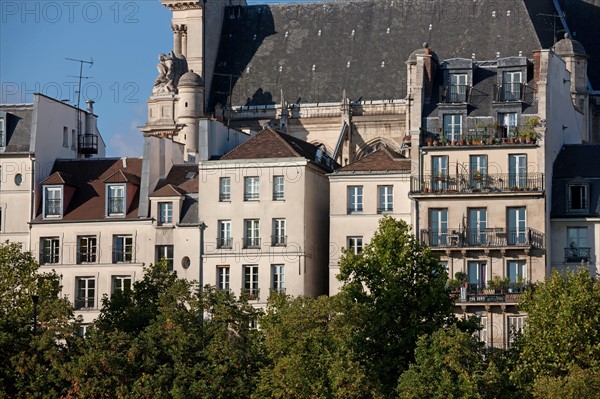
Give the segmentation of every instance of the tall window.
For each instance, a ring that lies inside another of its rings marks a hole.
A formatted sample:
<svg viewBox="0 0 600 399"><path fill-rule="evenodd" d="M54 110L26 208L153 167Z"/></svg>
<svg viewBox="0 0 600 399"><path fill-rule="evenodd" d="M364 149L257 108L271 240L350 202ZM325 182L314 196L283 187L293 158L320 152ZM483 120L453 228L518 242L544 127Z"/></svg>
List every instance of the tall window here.
<svg viewBox="0 0 600 399"><path fill-rule="evenodd" d="M448 141L459 140L461 135L462 129L462 114L447 114L443 116L443 133L445 137Z"/></svg>
<svg viewBox="0 0 600 399"><path fill-rule="evenodd" d="M448 232L448 209L430 209L430 226L431 234L429 242L431 246L445 246L448 242L447 238Z"/></svg>
<svg viewBox="0 0 600 399"><path fill-rule="evenodd" d="M125 216L125 185L108 185L107 188L108 189L107 196L107 216Z"/></svg>
<svg viewBox="0 0 600 399"><path fill-rule="evenodd" d="M271 287L272 291L279 293L285 292L284 275L284 265L279 264L271 266L272 276L272 283Z"/></svg>
<svg viewBox="0 0 600 399"><path fill-rule="evenodd" d="M348 250L355 254L356 255L362 252L363 246L363 237L361 236L351 236L353 237L348 237L347 240Z"/></svg>
<svg viewBox="0 0 600 399"><path fill-rule="evenodd" d="M516 136L517 118L517 112L511 112L509 113L498 113L498 122L502 129L502 137L507 138Z"/></svg>
<svg viewBox="0 0 600 399"><path fill-rule="evenodd" d="M286 227L286 219L273 219L273 228L272 245L277 246L283 246L287 244Z"/></svg>
<svg viewBox="0 0 600 399"><path fill-rule="evenodd" d="M508 244L513 245L526 244L527 240L526 229L527 231L526 222L526 207L516 207L514 208L508 208Z"/></svg>
<svg viewBox="0 0 600 399"><path fill-rule="evenodd" d="M63 127L63 147L67 148L68 146L68 140L69 136L68 133L68 129L67 127Z"/></svg>
<svg viewBox="0 0 600 399"><path fill-rule="evenodd" d="M231 178L229 177L221 177L219 181L219 201L224 202L230 201L231 199Z"/></svg>
<svg viewBox="0 0 600 399"><path fill-rule="evenodd" d="M568 246L565 251L565 261L570 262L575 262L588 261L590 256L591 249L588 245L588 231L586 226L579 226L577 227L567 227L567 240Z"/></svg>
<svg viewBox="0 0 600 399"><path fill-rule="evenodd" d="M521 94L522 72L518 71L503 72L502 97L502 101L517 101L521 100Z"/></svg>
<svg viewBox="0 0 600 399"><path fill-rule="evenodd" d="M284 198L284 176L274 176L273 179L273 200L283 200Z"/></svg>
<svg viewBox="0 0 600 399"><path fill-rule="evenodd" d="M62 216L62 210L63 206L62 199L62 192L63 190L61 186L44 186L44 217L47 218L54 217L58 217Z"/></svg>
<svg viewBox="0 0 600 399"><path fill-rule="evenodd" d="M347 189L347 197L348 213L363 212L363 186L349 186Z"/></svg>
<svg viewBox="0 0 600 399"><path fill-rule="evenodd" d="M526 316L508 316L508 344L509 348L514 342L517 335L520 334L525 326L526 320Z"/></svg>
<svg viewBox="0 0 600 399"><path fill-rule="evenodd" d="M432 190L437 191L441 190L443 191L447 190L447 181L449 173L448 170L448 156L432 156Z"/></svg>
<svg viewBox="0 0 600 399"><path fill-rule="evenodd" d="M230 289L230 267L228 266L217 266L217 289L220 290L229 291Z"/></svg>
<svg viewBox="0 0 600 399"><path fill-rule="evenodd" d="M483 343L484 347L484 348L488 348L488 317L486 316L481 316L480 319L480 330L478 331L473 334L477 334L479 341Z"/></svg>
<svg viewBox="0 0 600 399"><path fill-rule="evenodd" d="M95 290L96 290L94 277L78 277L76 280L76 290L75 309L93 309L95 306Z"/></svg>
<svg viewBox="0 0 600 399"><path fill-rule="evenodd" d="M158 212L159 224L172 224L173 222L173 203L171 202L159 202L158 205Z"/></svg>
<svg viewBox="0 0 600 399"><path fill-rule="evenodd" d="M586 211L588 208L588 194L587 185L583 184L572 184L568 186L569 201L568 206L569 211L573 211L577 212Z"/></svg>
<svg viewBox="0 0 600 399"><path fill-rule="evenodd" d="M257 248L261 245L259 236L260 232L259 227L259 219L249 219L244 221L245 227L245 241L244 243L246 248Z"/></svg>
<svg viewBox="0 0 600 399"><path fill-rule="evenodd" d="M76 150L77 144L77 135L75 130L73 128L71 131L71 148L72 150Z"/></svg>
<svg viewBox="0 0 600 399"><path fill-rule="evenodd" d="M97 238L94 236L78 236L78 258L77 263L81 264L84 263L95 263L97 260Z"/></svg>
<svg viewBox="0 0 600 399"><path fill-rule="evenodd" d="M243 276L243 290L248 296L250 300L259 300L258 270L258 265L244 265L243 268L244 275Z"/></svg>
<svg viewBox="0 0 600 399"><path fill-rule="evenodd" d="M218 248L232 248L231 225L231 220L220 220L218 223L219 228L217 240Z"/></svg>
<svg viewBox="0 0 600 399"><path fill-rule="evenodd" d="M156 262L163 261L167 262L167 267L169 271L173 271L173 245L157 245L156 248L156 259L155 257Z"/></svg>
<svg viewBox="0 0 600 399"><path fill-rule="evenodd" d="M113 263L117 263L132 262L133 258L133 237L130 235L114 235L113 238Z"/></svg>
<svg viewBox="0 0 600 399"><path fill-rule="evenodd" d="M468 262L468 278L469 284L471 289L481 289L485 288L486 281L486 266L487 266L485 262Z"/></svg>
<svg viewBox="0 0 600 399"><path fill-rule="evenodd" d="M511 260L507 262L507 276L511 283L515 284L519 282L525 282L527 277L526 270L526 262L518 260Z"/></svg>
<svg viewBox="0 0 600 399"><path fill-rule="evenodd" d="M488 160L486 155L470 155L470 171L471 187L476 189L480 189L487 186L488 176L487 177L488 169Z"/></svg>
<svg viewBox="0 0 600 399"><path fill-rule="evenodd" d="M524 154L510 154L509 157L509 187L519 187L519 188L527 186L527 156Z"/></svg>
<svg viewBox="0 0 600 399"><path fill-rule="evenodd" d="M447 95L449 102L454 103L459 103L466 102L467 84L467 75L454 73L450 75L450 83L449 90Z"/></svg>
<svg viewBox="0 0 600 399"><path fill-rule="evenodd" d="M58 264L60 260L60 243L59 238L53 237L47 238L41 238L41 246L42 250L40 262L42 264Z"/></svg>
<svg viewBox="0 0 600 399"><path fill-rule="evenodd" d="M469 245L477 246L480 245L485 245L487 242L486 232L487 224L487 213L485 208L469 208L468 211L468 239Z"/></svg>
<svg viewBox="0 0 600 399"><path fill-rule="evenodd" d="M132 285L132 280L131 276L112 276L112 293L115 293L117 291L126 291L131 289Z"/></svg>
<svg viewBox="0 0 600 399"><path fill-rule="evenodd" d="M391 212L393 211L393 186L389 185L384 186L378 186L378 213Z"/></svg>
<svg viewBox="0 0 600 399"><path fill-rule="evenodd" d="M244 177L244 201L252 201L259 200L259 177Z"/></svg>

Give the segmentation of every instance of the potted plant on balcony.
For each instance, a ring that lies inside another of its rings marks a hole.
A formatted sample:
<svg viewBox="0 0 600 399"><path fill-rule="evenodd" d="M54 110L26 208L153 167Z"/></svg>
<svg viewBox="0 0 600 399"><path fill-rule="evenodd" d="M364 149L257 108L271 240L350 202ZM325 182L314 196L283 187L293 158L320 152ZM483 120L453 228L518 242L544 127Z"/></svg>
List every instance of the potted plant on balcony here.
<svg viewBox="0 0 600 399"><path fill-rule="evenodd" d="M445 146L447 145L447 139L444 134L440 135L440 139L439 141L440 145Z"/></svg>

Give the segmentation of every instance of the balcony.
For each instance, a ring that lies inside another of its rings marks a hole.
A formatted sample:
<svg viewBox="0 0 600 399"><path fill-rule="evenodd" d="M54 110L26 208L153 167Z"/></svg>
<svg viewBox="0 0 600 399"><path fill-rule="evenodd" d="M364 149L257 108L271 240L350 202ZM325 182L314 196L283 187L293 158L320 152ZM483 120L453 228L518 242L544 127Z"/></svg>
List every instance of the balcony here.
<svg viewBox="0 0 600 399"><path fill-rule="evenodd" d="M471 87L467 85L462 85L453 84L442 87L441 99L441 103L452 104L468 103Z"/></svg>
<svg viewBox="0 0 600 399"><path fill-rule="evenodd" d="M502 85L494 85L494 98L496 102L523 102L525 97L528 86L521 83L506 83Z"/></svg>
<svg viewBox="0 0 600 399"><path fill-rule="evenodd" d="M415 194L472 194L491 193L542 192L544 189L544 173L528 173L527 175L507 174L479 174L475 173L471 175L424 175L421 181L415 177L411 177L411 193Z"/></svg>
<svg viewBox="0 0 600 399"><path fill-rule="evenodd" d="M260 238L252 237L246 237L244 240L244 248L260 248L261 246L261 240Z"/></svg>
<svg viewBox="0 0 600 399"><path fill-rule="evenodd" d="M260 298L260 289L256 288L242 288L241 291L242 296L245 296L248 300L253 301L258 301Z"/></svg>
<svg viewBox="0 0 600 399"><path fill-rule="evenodd" d="M421 230L421 240L426 244L432 248L503 248L520 248L518 247L544 249L544 234L531 228L518 229L490 228L484 229L465 229L453 230L449 232L440 232L428 230Z"/></svg>
<svg viewBox="0 0 600 399"><path fill-rule="evenodd" d="M232 237L218 237L216 241L217 243L217 248L228 249L232 248L232 245L233 241Z"/></svg>
<svg viewBox="0 0 600 399"><path fill-rule="evenodd" d="M519 303L523 294L520 292L510 293L496 292L496 290L479 289L469 289L465 288L464 290L452 292L451 297L458 303Z"/></svg>
<svg viewBox="0 0 600 399"><path fill-rule="evenodd" d="M591 257L591 247L570 247L563 250L565 251L564 260L566 262L588 262Z"/></svg>
<svg viewBox="0 0 600 399"><path fill-rule="evenodd" d="M420 146L429 146L440 147L449 146L458 149L462 146L486 146L535 144L537 141L537 137L527 137L524 134L520 133L522 129L517 126L505 126L498 123L494 123L485 126L462 129L453 133L449 131L445 132L441 129L425 132ZM454 140L450 139L453 135L457 138Z"/></svg>
<svg viewBox="0 0 600 399"><path fill-rule="evenodd" d="M88 155L91 154L98 154L98 136L91 134L84 134L79 136L78 141L78 150L80 154Z"/></svg>
<svg viewBox="0 0 600 399"><path fill-rule="evenodd" d="M287 236L285 235L272 235L272 239L271 242L272 246L286 246L287 244Z"/></svg>

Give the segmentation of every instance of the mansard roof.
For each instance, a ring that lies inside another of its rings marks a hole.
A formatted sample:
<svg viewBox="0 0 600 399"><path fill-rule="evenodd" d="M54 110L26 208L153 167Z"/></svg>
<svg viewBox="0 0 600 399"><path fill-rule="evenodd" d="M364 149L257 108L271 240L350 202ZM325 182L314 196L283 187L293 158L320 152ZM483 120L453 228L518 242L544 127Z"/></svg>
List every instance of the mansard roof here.
<svg viewBox="0 0 600 399"><path fill-rule="evenodd" d="M178 165L173 165L166 177L158 182L152 195L154 195L166 185L170 185L183 193L198 193L198 164L180 164Z"/></svg>
<svg viewBox="0 0 600 399"><path fill-rule="evenodd" d="M185 195L185 191L171 184L168 184L150 194L150 197L163 197L180 196Z"/></svg>
<svg viewBox="0 0 600 399"><path fill-rule="evenodd" d="M211 104L227 104L230 84L232 88L231 105L260 105L280 103L280 89L287 100L315 103L340 102L344 88L350 99L362 98L366 100L399 99L406 97L406 62L411 54L428 42L440 59L460 57L471 59L473 52L479 60L494 60L499 52L502 57L521 54L530 57L532 52L542 47L532 19L540 17L530 13L526 4L537 0L520 0L508 2L499 2L495 0L458 0L451 3L425 0L401 1L361 0L325 3L295 3L233 7L226 10L213 84L211 90ZM542 23L538 29L545 30Z"/></svg>
<svg viewBox="0 0 600 399"><path fill-rule="evenodd" d="M394 151L386 147L382 147L361 159L342 168L337 171L336 174L345 174L359 172L406 172L410 173L411 169L411 160L403 157Z"/></svg>
<svg viewBox="0 0 600 399"><path fill-rule="evenodd" d="M70 185L76 187L77 185L77 181L70 173L60 172L56 172L52 174L41 183L43 185Z"/></svg>
<svg viewBox="0 0 600 399"><path fill-rule="evenodd" d="M33 104L24 104L22 105L0 105L0 112L5 118L5 124L6 146L2 149L4 153L28 153L32 152L31 147L32 122L33 118Z"/></svg>

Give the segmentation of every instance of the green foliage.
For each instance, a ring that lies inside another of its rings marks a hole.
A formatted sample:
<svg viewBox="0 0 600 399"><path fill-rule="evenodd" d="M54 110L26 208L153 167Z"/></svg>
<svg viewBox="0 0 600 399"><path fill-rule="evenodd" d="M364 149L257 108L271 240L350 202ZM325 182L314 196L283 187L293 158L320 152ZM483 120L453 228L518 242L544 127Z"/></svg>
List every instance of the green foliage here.
<svg viewBox="0 0 600 399"><path fill-rule="evenodd" d="M60 397L67 389L63 366L72 354L74 337L77 326L73 318L72 308L67 300L58 297L61 289L59 277L54 273L42 274L38 273L38 265L29 252L23 252L20 244L6 242L0 246L0 397ZM31 295L38 295L37 318L37 335L33 334L34 306Z"/></svg>
<svg viewBox="0 0 600 399"><path fill-rule="evenodd" d="M340 270L339 279L345 282L341 293L357 306L354 345L354 350L360 354L361 360L372 368L388 392L393 392L399 376L414 359L414 351L418 337L424 334L428 334L453 321L451 299L446 287L447 273L437 257L425 246L411 234L409 226L405 222L386 217L380 220L379 228L369 245L358 256L347 251L340 260Z"/></svg>
<svg viewBox="0 0 600 399"><path fill-rule="evenodd" d="M534 384L533 393L535 399L592 399L597 398L600 394L600 368L583 370L575 365L564 377L555 377L545 376L537 378Z"/></svg>
<svg viewBox="0 0 600 399"><path fill-rule="evenodd" d="M557 378L565 377L577 368L584 370L600 368L600 293L600 280L590 278L588 271L582 271L564 276L554 271L551 277L534 289L526 292L522 308L528 313L527 324L518 343L520 353L511 378L527 391L531 391L531 387L537 379L548 377Z"/></svg>

